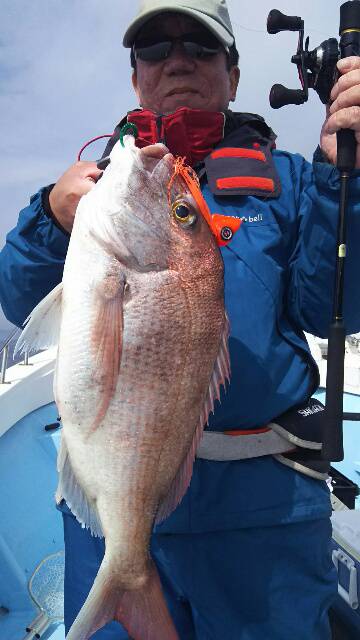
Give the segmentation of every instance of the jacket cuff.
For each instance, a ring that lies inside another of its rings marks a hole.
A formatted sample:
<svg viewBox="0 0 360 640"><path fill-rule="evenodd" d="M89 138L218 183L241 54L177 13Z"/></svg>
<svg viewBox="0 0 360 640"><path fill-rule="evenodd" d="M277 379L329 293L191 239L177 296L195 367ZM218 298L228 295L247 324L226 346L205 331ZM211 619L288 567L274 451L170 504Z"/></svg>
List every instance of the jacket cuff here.
<svg viewBox="0 0 360 640"><path fill-rule="evenodd" d="M54 225L68 237L70 237L69 233L60 223L55 216L52 210L50 205L49 196L51 192L55 185L56 184L51 184L44 188L41 193L41 199L43 211L46 216L54 223Z"/></svg>
<svg viewBox="0 0 360 640"><path fill-rule="evenodd" d="M61 229L45 211L43 203L43 191L49 187L44 187L30 198L30 206L35 217L31 217L25 216L20 225L19 232L27 234L32 226L31 233L35 233L37 245L45 248L57 259L64 260L69 245L70 235L66 230ZM21 217L20 212L19 224Z"/></svg>
<svg viewBox="0 0 360 640"><path fill-rule="evenodd" d="M318 145L313 155L313 161L314 163L317 162L330 164L327 158L323 152L320 146Z"/></svg>
<svg viewBox="0 0 360 640"><path fill-rule="evenodd" d="M313 170L314 168L314 179L317 187L323 193L334 193L338 194L340 190L340 174L337 167L324 161L319 161L315 160L316 151L314 157ZM360 169L356 169L351 173L349 182L350 192L350 198L356 197L359 198L360 194Z"/></svg>

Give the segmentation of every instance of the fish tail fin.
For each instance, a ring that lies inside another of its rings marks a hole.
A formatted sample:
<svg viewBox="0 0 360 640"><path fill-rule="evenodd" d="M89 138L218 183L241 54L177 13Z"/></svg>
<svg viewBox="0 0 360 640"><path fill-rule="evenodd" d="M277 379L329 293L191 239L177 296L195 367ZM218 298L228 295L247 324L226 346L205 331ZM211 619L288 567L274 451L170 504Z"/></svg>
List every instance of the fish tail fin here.
<svg viewBox="0 0 360 640"><path fill-rule="evenodd" d="M99 629L109 622L114 619L116 607L116 593L111 587L111 582L105 572L100 568L87 598L84 604L73 623L66 637L66 640L87 640Z"/></svg>
<svg viewBox="0 0 360 640"><path fill-rule="evenodd" d="M122 589L115 586L111 578L111 569L107 561L107 570L102 564L86 601L69 631L66 640L88 640L99 629L112 620L116 620L123 625L133 640L180 640L167 608L157 570L152 560L149 576L143 583L128 589Z"/></svg>
<svg viewBox="0 0 360 640"><path fill-rule="evenodd" d="M160 640L180 640L168 610L155 564L151 561L150 575L148 580L141 589L125 591L119 599L116 614L116 619L123 624L132 638L135 640Z"/></svg>

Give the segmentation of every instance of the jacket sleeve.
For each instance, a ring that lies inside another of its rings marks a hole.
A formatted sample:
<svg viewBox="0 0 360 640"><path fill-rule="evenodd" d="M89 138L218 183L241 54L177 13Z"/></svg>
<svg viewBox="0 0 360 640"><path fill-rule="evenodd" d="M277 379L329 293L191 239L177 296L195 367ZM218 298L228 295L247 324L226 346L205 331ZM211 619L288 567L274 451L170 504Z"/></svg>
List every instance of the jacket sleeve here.
<svg viewBox="0 0 360 640"><path fill-rule="evenodd" d="M309 333L324 338L328 336L329 325L332 321L336 266L337 232L339 213L340 180L338 170L328 163L314 161L313 166L298 156L294 156L297 160L292 169L292 178L296 193L297 222L293 250L289 263L288 293L286 302L288 314L297 326ZM345 261L343 315L347 335L358 332L360 327L360 171L354 171L350 179L350 192L347 217L347 253Z"/></svg>
<svg viewBox="0 0 360 640"><path fill-rule="evenodd" d="M45 213L42 201L42 196L44 188L30 198L30 204L20 212L17 226L8 233L5 245L0 254L0 302L6 318L15 325L21 326L26 318L39 301L46 296L62 279L63 268L70 236L59 229Z"/></svg>

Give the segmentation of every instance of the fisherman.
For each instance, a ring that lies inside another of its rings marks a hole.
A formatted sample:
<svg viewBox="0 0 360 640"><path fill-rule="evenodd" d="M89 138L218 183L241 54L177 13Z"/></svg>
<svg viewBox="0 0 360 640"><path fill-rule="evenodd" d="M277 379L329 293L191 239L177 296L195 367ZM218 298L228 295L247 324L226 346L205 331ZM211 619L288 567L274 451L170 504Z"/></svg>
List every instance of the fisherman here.
<svg viewBox="0 0 360 640"><path fill-rule="evenodd" d="M302 331L325 337L332 313L339 179L336 167L336 132L341 128L353 128L360 142L360 58L349 58L338 63L341 76L334 88L312 166L298 155L275 150L275 135L260 116L229 111L229 103L235 100L239 78L238 53L225 0L142 0L141 9L124 34L124 46L130 49L133 86L140 106L122 120L103 155L107 156L125 122L133 122L138 130L137 144L151 157L164 152L153 144L163 142L173 154L183 156L197 170L210 212L240 218L244 222L222 251L225 268L225 300L230 323L231 382L211 418L206 432L221 432L215 448L206 435L198 452L190 487L177 509L153 531L151 546L171 614L182 640L220 640L329 640L328 610L338 587L330 552L330 495L326 480L329 465L317 453L321 444L317 420L322 408L310 400L319 383L318 371ZM40 190L20 214L18 225L9 234L0 258L0 298L6 317L19 327L35 305L60 281L77 204L102 173L94 162L77 162L54 184ZM67 505L62 502L66 556L65 597L65 626L68 631L90 589L104 553L104 542L80 527ZM351 184L344 316L348 333L360 332L360 297L357 284L360 267L360 144ZM129 638L115 621L94 635L94 640ZM273 450L267 436L271 422L288 443L288 450ZM225 454L224 439L231 440L232 455ZM258 445L253 447L250 434L259 434Z"/></svg>

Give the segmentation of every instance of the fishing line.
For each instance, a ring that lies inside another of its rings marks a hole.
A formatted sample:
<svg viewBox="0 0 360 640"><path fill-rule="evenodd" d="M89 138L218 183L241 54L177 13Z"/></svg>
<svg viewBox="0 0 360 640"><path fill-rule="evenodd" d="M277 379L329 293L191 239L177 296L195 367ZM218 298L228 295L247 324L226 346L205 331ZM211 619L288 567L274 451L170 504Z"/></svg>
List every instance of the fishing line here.
<svg viewBox="0 0 360 640"><path fill-rule="evenodd" d="M268 35L268 34L267 30L263 29L257 29L250 27L248 27L235 21L232 21L233 25L237 26L240 30L244 30L250 32L258 33L262 33L266 35ZM317 33L324 36L328 39L330 37L328 33L323 32L317 29L309 28L306 30L312 33Z"/></svg>
<svg viewBox="0 0 360 640"><path fill-rule="evenodd" d="M81 160L81 156L84 150L90 145L96 141L100 139L106 138L110 138L114 135L112 134L103 134L105 135L100 135L93 138L85 143L80 150L78 154L77 159L79 161Z"/></svg>

